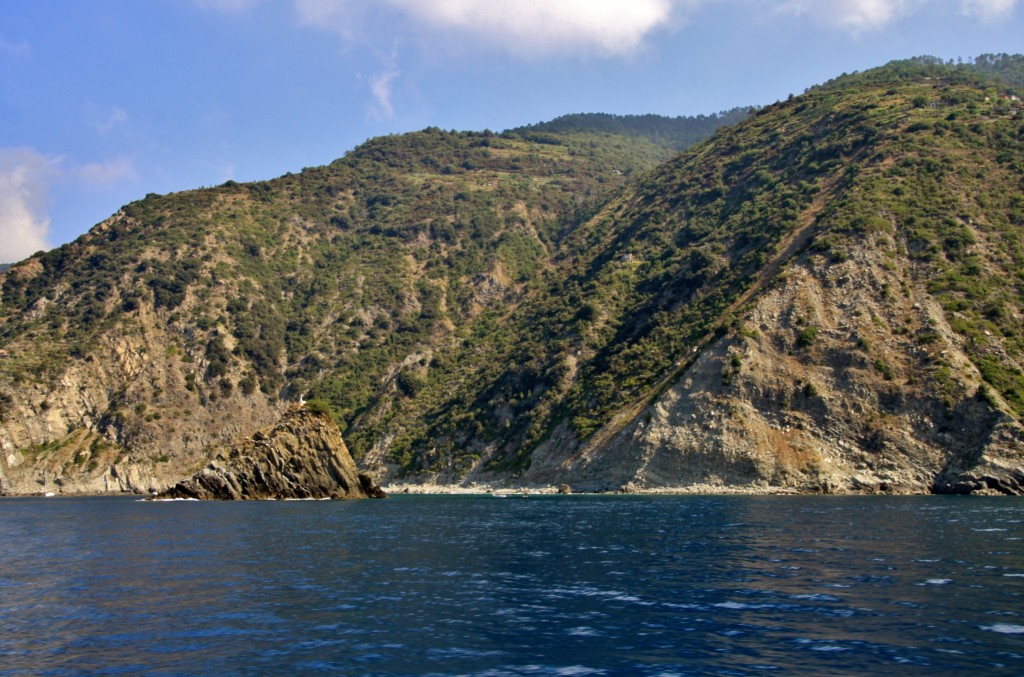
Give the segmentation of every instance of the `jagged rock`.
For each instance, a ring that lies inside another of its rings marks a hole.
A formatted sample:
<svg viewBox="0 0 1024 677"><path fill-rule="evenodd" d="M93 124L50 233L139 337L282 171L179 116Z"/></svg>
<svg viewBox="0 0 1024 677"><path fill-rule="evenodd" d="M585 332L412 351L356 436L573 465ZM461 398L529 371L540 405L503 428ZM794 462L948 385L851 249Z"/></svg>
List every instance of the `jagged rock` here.
<svg viewBox="0 0 1024 677"><path fill-rule="evenodd" d="M386 498L387 496L386 492L368 475L360 472L358 475L359 482L362 489L368 498Z"/></svg>
<svg viewBox="0 0 1024 677"><path fill-rule="evenodd" d="M945 494L1006 495L1024 495L1024 472L1016 468L1001 469L989 466L983 469L975 469L963 473L950 476L943 476L937 479L932 489L934 493Z"/></svg>
<svg viewBox="0 0 1024 677"><path fill-rule="evenodd" d="M190 498L210 500L383 498L385 494L369 476L359 474L337 427L328 416L306 410L287 412L274 427L256 432L250 439L220 454L201 472L160 494L156 498Z"/></svg>

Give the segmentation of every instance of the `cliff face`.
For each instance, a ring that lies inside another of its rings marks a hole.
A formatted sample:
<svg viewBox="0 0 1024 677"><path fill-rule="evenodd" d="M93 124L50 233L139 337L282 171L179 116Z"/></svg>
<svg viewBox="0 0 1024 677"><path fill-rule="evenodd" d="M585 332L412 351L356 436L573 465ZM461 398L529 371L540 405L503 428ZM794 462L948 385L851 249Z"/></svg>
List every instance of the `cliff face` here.
<svg viewBox="0 0 1024 677"><path fill-rule="evenodd" d="M7 392L0 434L0 490L16 494L47 492L62 493L148 493L165 488L207 462L215 450L279 418L284 405L261 392L233 393L232 399L198 397L185 376L194 369L192 356L177 346L179 338L152 312L141 308L131 332L113 332L99 338L94 352L83 359L70 360L65 371L46 383L23 382ZM23 345L18 350L31 351L32 347Z"/></svg>
<svg viewBox="0 0 1024 677"><path fill-rule="evenodd" d="M367 476L359 474L335 424L325 415L300 410L287 413L272 427L257 432L249 439L220 454L201 472L161 493L157 498L192 498L206 500L313 499L381 498L385 495Z"/></svg>
<svg viewBox="0 0 1024 677"><path fill-rule="evenodd" d="M812 493L1024 493L1024 430L1005 402L987 386L964 349L965 339L952 330L939 303L907 283L910 271L885 265L884 244L875 239L838 264L814 254L802 256L740 318L734 329L702 350L663 393L620 428L605 429L585 445L561 438L540 448L527 478L544 482L565 482L580 490L634 490L699 486L708 490L745 488L754 492L788 490ZM909 289L894 299L888 289Z"/></svg>

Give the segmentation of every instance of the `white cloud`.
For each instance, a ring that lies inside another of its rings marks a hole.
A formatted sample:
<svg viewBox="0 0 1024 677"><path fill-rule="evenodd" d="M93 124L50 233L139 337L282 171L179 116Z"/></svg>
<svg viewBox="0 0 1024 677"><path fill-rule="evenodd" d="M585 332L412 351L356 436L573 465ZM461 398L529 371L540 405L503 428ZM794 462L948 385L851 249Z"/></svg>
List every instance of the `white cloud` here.
<svg viewBox="0 0 1024 677"><path fill-rule="evenodd" d="M119 158L103 163L97 162L67 167L63 158L44 155L31 148L0 148L0 262L15 262L50 246L47 241L50 228L49 206L51 187L55 184L74 183L92 190L108 189L123 181L136 180L138 176L133 161L128 158Z"/></svg>
<svg viewBox="0 0 1024 677"><path fill-rule="evenodd" d="M71 173L80 180L95 188L106 188L125 180L136 180L138 176L133 161L129 158L122 157L103 163L89 163L72 169Z"/></svg>
<svg viewBox="0 0 1024 677"><path fill-rule="evenodd" d="M515 53L528 56L564 52L595 52L605 55L626 54L636 49L651 31L670 22L674 4L669 0L562 0L543 2L532 0L446 0L439 2L423 2L419 0L389 0L414 16L434 26L462 31L490 44L495 44Z"/></svg>
<svg viewBox="0 0 1024 677"><path fill-rule="evenodd" d="M33 150L24 148L0 149L0 262L16 262L48 246L46 240L50 225L46 202L49 184L59 160L44 156Z"/></svg>
<svg viewBox="0 0 1024 677"><path fill-rule="evenodd" d="M654 31L675 28L684 13L709 0L292 0L300 24L336 33L349 46L357 46L378 53L381 63L376 74L366 78L372 98L370 114L379 121L395 118L395 86L401 73L397 66L397 45L420 44L425 58L433 58L438 52L466 56L466 49L502 52L526 59L556 56L625 56L637 50ZM379 55L380 46L388 41L395 45L390 56Z"/></svg>
<svg viewBox="0 0 1024 677"><path fill-rule="evenodd" d="M617 56L631 53L656 29L671 26L680 8L694 6L699 0L432 0L379 0L375 3L364 0L294 0L300 19L304 23L334 30L349 38L354 35L366 11L385 5L429 29L470 39L483 46L528 57L562 54L596 54L604 56Z"/></svg>
<svg viewBox="0 0 1024 677"><path fill-rule="evenodd" d="M372 78L370 83L371 91L376 102L376 106L372 111L373 115L379 119L384 119L386 120L394 118L394 107L392 101L392 84L399 74L397 70L392 68Z"/></svg>
<svg viewBox="0 0 1024 677"><path fill-rule="evenodd" d="M985 22L992 22L1009 17L1014 11L1017 4L1017 0L961 0L961 13L969 17Z"/></svg>

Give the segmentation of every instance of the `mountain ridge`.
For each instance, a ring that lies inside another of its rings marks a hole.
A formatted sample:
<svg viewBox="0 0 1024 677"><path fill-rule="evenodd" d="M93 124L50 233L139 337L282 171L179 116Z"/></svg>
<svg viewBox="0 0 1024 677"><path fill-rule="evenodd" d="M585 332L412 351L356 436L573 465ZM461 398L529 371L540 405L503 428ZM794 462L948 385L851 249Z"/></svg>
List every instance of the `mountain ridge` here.
<svg viewBox="0 0 1024 677"><path fill-rule="evenodd" d="M718 128L739 123L756 109L751 106L742 106L708 115L670 117L652 114L638 115L620 115L600 113L580 113L563 115L546 122L523 126L507 130L504 134L513 134L528 138L543 138L539 133L547 132L562 133L606 133L643 138L656 144L677 151L683 150L710 137Z"/></svg>

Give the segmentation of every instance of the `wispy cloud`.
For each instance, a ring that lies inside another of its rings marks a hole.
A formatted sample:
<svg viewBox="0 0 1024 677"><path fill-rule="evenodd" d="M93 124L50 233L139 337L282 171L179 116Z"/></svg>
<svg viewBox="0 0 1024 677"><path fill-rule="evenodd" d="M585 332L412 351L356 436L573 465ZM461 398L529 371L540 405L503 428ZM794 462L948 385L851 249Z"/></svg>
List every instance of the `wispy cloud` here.
<svg viewBox="0 0 1024 677"><path fill-rule="evenodd" d="M73 176L95 188L105 188L124 181L133 181L139 178L133 161L129 158L121 157L103 163L95 162L73 168L70 172Z"/></svg>
<svg viewBox="0 0 1024 677"><path fill-rule="evenodd" d="M1009 17L1014 11L1018 3L1018 0L961 0L961 13L969 17L985 22L991 22L1000 20Z"/></svg>
<svg viewBox="0 0 1024 677"><path fill-rule="evenodd" d="M373 77L370 82L371 91L377 105L370 111L377 119L389 120L394 118L395 113L392 98L392 84L399 75L399 71L395 68L391 68Z"/></svg>
<svg viewBox="0 0 1024 677"><path fill-rule="evenodd" d="M503 51L521 57L535 58L556 55L595 55L609 57L628 55L640 47L658 30L677 28L699 8L713 4L731 4L736 12L761 12L806 17L818 25L856 35L882 30L893 23L912 16L923 10L957 14L985 23L1005 19L1015 12L1020 0L809 0L292 0L300 23L330 30L353 42L374 39L364 33L370 15L390 12L402 28L418 28L435 46L440 39L460 38L482 48ZM229 11L245 10L263 0L192 0L201 6Z"/></svg>
<svg viewBox="0 0 1024 677"><path fill-rule="evenodd" d="M128 120L128 113L120 107L114 106L109 111L106 116L92 124L98 132L103 135L109 134L114 128L124 123Z"/></svg>
<svg viewBox="0 0 1024 677"><path fill-rule="evenodd" d="M805 17L819 25L855 35L879 31L898 21L911 18L923 12L956 13L974 20L990 22L1008 18L1015 10L1020 0L831 0L826 3L819 0L782 0L776 4L776 13Z"/></svg>
<svg viewBox="0 0 1024 677"><path fill-rule="evenodd" d="M20 260L38 251L50 247L47 240L50 228L49 206L51 189L54 185L71 183L86 187L91 190L107 190L122 182L138 180L138 174L131 158L122 157L103 162L93 162L80 165L68 164L63 157L46 155L30 148L0 148L0 262L12 262Z"/></svg>
<svg viewBox="0 0 1024 677"><path fill-rule="evenodd" d="M806 16L817 23L857 35L863 33L882 29L894 21L908 15L926 0L835 0L825 3L814 0L785 0L777 6L780 13Z"/></svg>
<svg viewBox="0 0 1024 677"><path fill-rule="evenodd" d="M224 182L235 179L236 171L234 165L231 163L226 163L218 166L217 170L220 176L220 182Z"/></svg>
<svg viewBox="0 0 1024 677"><path fill-rule="evenodd" d="M47 157L33 150L25 148L0 149L0 262L15 262L47 247L47 237L50 226L47 204L48 189L55 173L55 168L59 160Z"/></svg>
<svg viewBox="0 0 1024 677"><path fill-rule="evenodd" d="M293 0L294 7L300 24L317 28L329 30L336 33L346 41L355 41L360 32L361 18L369 8L368 3L363 0Z"/></svg>

